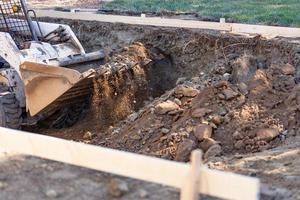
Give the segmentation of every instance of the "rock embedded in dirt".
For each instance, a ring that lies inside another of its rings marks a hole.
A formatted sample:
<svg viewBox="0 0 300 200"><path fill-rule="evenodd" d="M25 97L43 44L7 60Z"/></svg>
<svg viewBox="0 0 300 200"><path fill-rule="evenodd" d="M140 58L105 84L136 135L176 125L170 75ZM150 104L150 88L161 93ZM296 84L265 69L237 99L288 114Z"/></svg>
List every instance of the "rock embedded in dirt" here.
<svg viewBox="0 0 300 200"><path fill-rule="evenodd" d="M200 144L200 146L199 144L201 151L202 149L204 153L205 152L212 146L216 144L217 144L219 143L215 141L215 140L211 138L207 138L203 140Z"/></svg>
<svg viewBox="0 0 300 200"><path fill-rule="evenodd" d="M168 100L165 102L159 103L159 104L155 106L155 112L156 114L160 114L161 115L166 114L171 111L174 111L180 109L180 108L175 102Z"/></svg>
<svg viewBox="0 0 300 200"><path fill-rule="evenodd" d="M178 145L176 154L175 159L176 161L185 162L189 161L191 152L196 148L196 145L194 141L189 139L185 139Z"/></svg>
<svg viewBox="0 0 300 200"><path fill-rule="evenodd" d="M204 139L211 138L212 134L212 130L213 131L211 126L206 124L201 124L197 126L196 127L194 133L195 137L200 141L203 141Z"/></svg>
<svg viewBox="0 0 300 200"><path fill-rule="evenodd" d="M238 93L234 91L231 89L224 89L226 90L222 90L224 91L222 92L225 97L226 100L231 100L238 96Z"/></svg>
<svg viewBox="0 0 300 200"><path fill-rule="evenodd" d="M108 193L113 197L120 197L129 192L128 184L124 181L119 179L113 178L115 179L111 179L108 185Z"/></svg>
<svg viewBox="0 0 300 200"><path fill-rule="evenodd" d="M212 145L205 153L203 157L205 161L206 160L207 160L214 157L221 155L222 151L222 149L220 145L218 144L214 144L216 145Z"/></svg>
<svg viewBox="0 0 300 200"><path fill-rule="evenodd" d="M207 108L199 108L195 109L193 112L192 110L191 116L194 118L201 118L208 114L212 112L213 111Z"/></svg>
<svg viewBox="0 0 300 200"><path fill-rule="evenodd" d="M264 128L266 129L261 129L257 130L256 135L256 139L259 140L263 140L269 142L279 135L280 134L278 130L273 128Z"/></svg>
<svg viewBox="0 0 300 200"><path fill-rule="evenodd" d="M188 86L182 85L180 85L176 87L174 93L176 97L180 98L184 96L185 97L194 97L198 95L199 94L199 90L193 88Z"/></svg>

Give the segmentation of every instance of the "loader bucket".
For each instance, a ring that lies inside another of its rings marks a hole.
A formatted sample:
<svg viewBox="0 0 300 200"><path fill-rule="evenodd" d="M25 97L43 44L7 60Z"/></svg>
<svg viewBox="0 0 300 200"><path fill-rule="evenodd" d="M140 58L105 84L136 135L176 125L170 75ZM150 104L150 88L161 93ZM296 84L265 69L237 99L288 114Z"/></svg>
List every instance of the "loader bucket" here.
<svg viewBox="0 0 300 200"><path fill-rule="evenodd" d="M34 116L46 110L61 108L66 105L72 103L79 101L81 96L83 97L91 94L93 81L92 78L95 73L95 70L89 70L83 73L77 71L72 69L62 67L52 66L44 64L29 62L24 62L20 67L21 75L24 83L26 100L27 108L31 116Z"/></svg>

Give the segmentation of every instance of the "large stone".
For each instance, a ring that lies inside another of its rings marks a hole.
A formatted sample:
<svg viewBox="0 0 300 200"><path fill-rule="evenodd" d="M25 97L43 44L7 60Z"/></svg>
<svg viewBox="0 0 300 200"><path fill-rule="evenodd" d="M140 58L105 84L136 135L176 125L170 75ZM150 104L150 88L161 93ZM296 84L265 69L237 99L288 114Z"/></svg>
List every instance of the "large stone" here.
<svg viewBox="0 0 300 200"><path fill-rule="evenodd" d="M211 138L212 134L212 127L209 125L205 124L201 124L197 126L196 127L194 133L194 134L199 141L203 141L204 139Z"/></svg>
<svg viewBox="0 0 300 200"><path fill-rule="evenodd" d="M175 158L176 161L185 162L189 161L190 157L190 155L193 150L196 146L195 142L194 141L189 139L186 139L182 141L178 146Z"/></svg>
<svg viewBox="0 0 300 200"><path fill-rule="evenodd" d="M111 196L116 197L120 197L127 193L128 191L129 193L129 189L128 186L126 182L119 179L114 179L116 178L112 179L111 179L108 185L108 192Z"/></svg>
<svg viewBox="0 0 300 200"><path fill-rule="evenodd" d="M191 116L194 118L201 118L208 114L212 112L213 111L207 108L197 108L199 109L194 109L196 110L192 111Z"/></svg>
<svg viewBox="0 0 300 200"><path fill-rule="evenodd" d="M167 102L163 102L155 106L155 113L158 114L166 114L171 111L174 111L180 109L180 107L175 103L169 100L165 101Z"/></svg>
<svg viewBox="0 0 300 200"><path fill-rule="evenodd" d="M256 135L256 139L259 140L267 141L268 142L272 140L280 134L278 130L273 128L264 128L266 129L261 129L257 130Z"/></svg>
<svg viewBox="0 0 300 200"><path fill-rule="evenodd" d="M175 96L178 97L183 97L181 96L190 97L194 97L198 95L199 94L199 90L193 88L188 86L182 85L178 86L177 86L174 92Z"/></svg>

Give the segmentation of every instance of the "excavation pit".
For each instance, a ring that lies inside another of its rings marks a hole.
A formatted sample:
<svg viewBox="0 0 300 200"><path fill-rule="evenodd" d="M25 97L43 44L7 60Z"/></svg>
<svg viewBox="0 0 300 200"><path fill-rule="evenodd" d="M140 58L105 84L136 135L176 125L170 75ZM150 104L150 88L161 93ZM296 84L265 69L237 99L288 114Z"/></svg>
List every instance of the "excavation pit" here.
<svg viewBox="0 0 300 200"><path fill-rule="evenodd" d="M300 118L299 108L300 102L300 91L299 87L300 71L300 47L299 42L282 38L268 39L258 36L245 36L223 33L215 31L168 28L94 22L46 19L41 19L70 25L86 49L91 51L103 48L108 55L106 63L113 69L119 68L112 73L97 77L94 82L95 90L92 103L88 114L72 128L57 130L38 129L37 132L68 139L72 139L103 146L155 156L183 161L187 161L189 153L193 148L200 148L205 151L207 159L220 155L232 155L236 153L244 153L261 151L278 146L287 139L299 134ZM156 109L162 103L169 103L170 110L165 113L160 113ZM180 90L189 91L189 94L177 94ZM203 130L207 130L208 125L208 136L203 136Z"/></svg>

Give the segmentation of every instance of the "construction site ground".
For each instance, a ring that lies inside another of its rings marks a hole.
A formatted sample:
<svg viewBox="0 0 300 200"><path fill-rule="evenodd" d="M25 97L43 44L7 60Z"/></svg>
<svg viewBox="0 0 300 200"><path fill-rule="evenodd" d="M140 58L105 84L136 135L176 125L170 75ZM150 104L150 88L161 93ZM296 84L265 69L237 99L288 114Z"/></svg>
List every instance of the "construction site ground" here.
<svg viewBox="0 0 300 200"><path fill-rule="evenodd" d="M183 162L188 162L190 153L194 149L202 149L204 153L204 162L211 168L243 174L259 178L262 183L262 199L300 199L300 160L300 128L300 45L299 40L279 38L269 39L259 36L236 35L215 31L168 28L145 26L76 21L44 18L40 20L69 24L88 51L104 49L107 55L104 65L98 66L98 74L94 81L94 90L89 109L79 122L71 128L63 129L47 129L38 125L24 128L24 130L66 139ZM139 181L123 178L45 160L8 154L0 154L0 198L7 199L111 199L115 198L126 199L170 199L179 198L177 190Z"/></svg>

